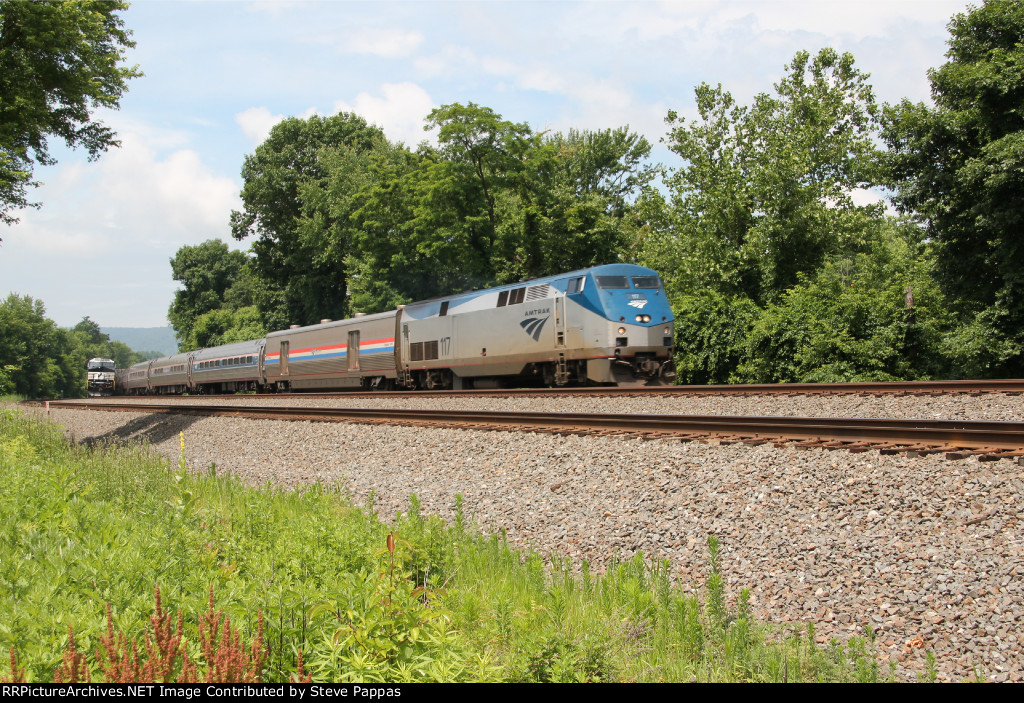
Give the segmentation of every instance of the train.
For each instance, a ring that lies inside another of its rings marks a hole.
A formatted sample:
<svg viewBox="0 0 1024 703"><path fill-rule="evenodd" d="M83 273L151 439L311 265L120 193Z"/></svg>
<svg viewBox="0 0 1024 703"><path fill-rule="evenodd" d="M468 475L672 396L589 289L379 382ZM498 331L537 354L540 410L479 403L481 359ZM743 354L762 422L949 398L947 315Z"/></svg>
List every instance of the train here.
<svg viewBox="0 0 1024 703"><path fill-rule="evenodd" d="M113 359L97 357L88 360L86 364L87 378L87 397L102 397L114 395L117 387L115 380L115 363Z"/></svg>
<svg viewBox="0 0 1024 703"><path fill-rule="evenodd" d="M410 303L394 310L270 332L265 338L181 353L136 364L125 373L124 391L132 395L156 394L313 391L317 390L476 389L520 386L613 385L661 385L671 383L675 376L673 362L674 317L657 272L632 264L607 264L558 275Z"/></svg>

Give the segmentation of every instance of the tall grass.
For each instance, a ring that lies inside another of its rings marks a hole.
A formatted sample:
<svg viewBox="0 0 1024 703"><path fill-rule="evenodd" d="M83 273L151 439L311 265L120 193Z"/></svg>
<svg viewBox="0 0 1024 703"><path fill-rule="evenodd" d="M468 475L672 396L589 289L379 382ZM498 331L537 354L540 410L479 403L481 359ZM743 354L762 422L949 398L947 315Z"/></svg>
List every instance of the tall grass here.
<svg viewBox="0 0 1024 703"><path fill-rule="evenodd" d="M69 626L81 651L94 653L107 633L106 604L115 627L129 638L142 638L150 624L154 585L184 617L183 647L194 662L204 659L197 624L208 611L211 586L219 609L252 641L260 609L264 617L264 681L286 680L296 672L299 655L316 681L727 681L876 680L882 676L869 639L818 647L811 632L788 634L751 620L746 593L726 594L714 538L709 539L709 574L700 598L687 595L671 582L668 563L637 558L611 564L603 575L564 560L511 549L501 536L484 537L466 520L460 496L452 525L422 514L415 496L407 511L385 524L370 507L356 510L336 485L313 485L298 491L246 486L211 467L205 475L188 474L142 446L78 447L64 442L57 427L25 419L16 411L0 410L0 584L0 651L15 650L29 680L50 681L67 649Z"/></svg>

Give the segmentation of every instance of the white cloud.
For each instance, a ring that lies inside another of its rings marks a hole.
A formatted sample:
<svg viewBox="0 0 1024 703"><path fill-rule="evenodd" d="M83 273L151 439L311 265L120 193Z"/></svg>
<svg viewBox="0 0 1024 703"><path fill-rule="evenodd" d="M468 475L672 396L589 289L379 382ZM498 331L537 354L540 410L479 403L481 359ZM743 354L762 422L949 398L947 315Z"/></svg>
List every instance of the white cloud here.
<svg viewBox="0 0 1024 703"><path fill-rule="evenodd" d="M339 31L321 31L303 36L300 43L329 46L342 53L374 56L391 59L402 59L410 57L425 42L422 32L392 27L353 26Z"/></svg>
<svg viewBox="0 0 1024 703"><path fill-rule="evenodd" d="M352 103L337 101L334 105L335 112L346 111L355 113L363 117L369 122L381 127L390 140L403 142L412 149L427 136L423 129L425 116L434 108L434 102L426 91L414 82L383 83L379 90L382 95L375 95L365 92L360 92Z"/></svg>
<svg viewBox="0 0 1024 703"><path fill-rule="evenodd" d="M0 279L7 289L42 299L58 324L70 325L88 314L103 325L154 326L165 324L164 315L175 288L168 261L182 245L193 245L211 238L230 240L229 211L241 208L238 183L209 171L195 151L181 148L162 156L136 132L120 132L121 148L110 150L95 164L73 159L36 174L46 183L32 194L44 207L17 212L21 222L4 232L0 264Z"/></svg>
<svg viewBox="0 0 1024 703"><path fill-rule="evenodd" d="M369 29L360 31L345 42L344 49L351 53L376 55L387 58L402 58L410 56L422 44L424 37L420 32L397 29Z"/></svg>
<svg viewBox="0 0 1024 703"><path fill-rule="evenodd" d="M284 115L274 115L266 107L252 107L235 115L235 121L241 128L246 137L255 145L264 141L269 134L272 127L283 119Z"/></svg>
<svg viewBox="0 0 1024 703"><path fill-rule="evenodd" d="M444 76L450 77L462 73L468 68L474 67L478 60L473 51L466 47L446 43L437 54L430 56L422 56L414 58L412 64L419 77L428 78L434 78Z"/></svg>
<svg viewBox="0 0 1024 703"><path fill-rule="evenodd" d="M860 38L886 35L893 24L908 20L918 22L944 22L963 8L963 0L913 0L909 2L893 2L889 0L861 0L855 3L814 0L776 0L771 2L744 0L740 2L723 3L715 9L714 14L719 21L730 22L746 17L753 17L758 27L764 31L789 33L795 30L818 33L829 36L850 35Z"/></svg>

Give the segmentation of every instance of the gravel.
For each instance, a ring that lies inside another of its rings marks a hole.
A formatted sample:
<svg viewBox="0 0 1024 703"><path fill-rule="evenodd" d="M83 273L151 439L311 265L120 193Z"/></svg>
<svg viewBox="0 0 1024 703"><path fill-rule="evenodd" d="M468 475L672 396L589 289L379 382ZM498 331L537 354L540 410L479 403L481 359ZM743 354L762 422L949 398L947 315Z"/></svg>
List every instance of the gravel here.
<svg viewBox="0 0 1024 703"><path fill-rule="evenodd" d="M814 623L817 640L858 635L872 627L882 659L896 663L898 677L911 680L924 671L926 650L936 655L940 680L965 680L979 672L991 680L1020 681L1024 675L1024 524L1024 469L1014 461L947 461L939 455L916 457L744 445L368 425L241 420L51 409L50 416L76 440L142 438L176 462L179 450L178 432L184 432L188 462L198 470L213 462L250 482L297 486L317 481L343 483L357 503L375 493L377 508L384 517L406 509L415 492L426 511L451 519L457 493L464 495L466 508L486 532L506 531L510 542L590 561L595 566L637 554L670 559L681 585L697 592L706 575L706 537L717 535L723 547L722 567L733 595L748 586L756 616L775 623ZM386 405L394 407L475 407L490 409L605 411L722 414L912 417L1020 420L1023 396L989 394L924 397L780 397L641 399L459 399L409 398L301 400L309 405Z"/></svg>
<svg viewBox="0 0 1024 703"><path fill-rule="evenodd" d="M1020 421L1024 415L1024 395L997 393L979 395L949 394L930 396L893 395L839 395L665 396L661 397L627 396L605 397L585 396L541 397L519 396L500 398L483 396L437 397L398 396L325 398L294 396L278 397L237 395L226 398L190 396L186 402L201 404L236 405L255 404L318 407L371 407L450 410L463 409L545 412L646 413L690 415L747 415L817 417L911 418L992 421ZM104 399L116 402L164 402L167 398L153 397Z"/></svg>

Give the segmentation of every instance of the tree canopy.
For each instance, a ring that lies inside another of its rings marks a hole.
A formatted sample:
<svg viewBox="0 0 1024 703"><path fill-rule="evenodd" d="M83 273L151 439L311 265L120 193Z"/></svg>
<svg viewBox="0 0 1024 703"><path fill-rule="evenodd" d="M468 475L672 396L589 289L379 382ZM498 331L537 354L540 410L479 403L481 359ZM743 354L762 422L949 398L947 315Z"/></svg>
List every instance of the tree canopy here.
<svg viewBox="0 0 1024 703"><path fill-rule="evenodd" d="M568 134L535 134L528 125L507 121L488 107L457 103L436 108L427 118L427 129L437 129L437 147L423 143L414 151L386 139L379 129L350 114L285 120L274 127L243 168L245 211L232 213L233 236L240 239L254 235L254 297L267 330L389 308L414 300L617 260L628 237L630 205L653 178L653 171L641 164L651 150L646 140L625 128L592 132L571 130Z"/></svg>
<svg viewBox="0 0 1024 703"><path fill-rule="evenodd" d="M885 183L884 155L877 145L881 116L866 75L855 67L853 56L825 48L815 55L799 51L772 92L758 94L750 105L739 105L723 87L703 84L695 89L699 118L688 122L669 112L667 144L683 161L666 175L667 200L654 193L643 209L649 220L637 254L640 261L662 272L677 315L677 366L683 383L869 380L915 377L935 373L934 348L922 353L923 339L934 345L933 316L942 306L930 282L929 252L917 229L886 217L880 203L858 204L855 193ZM905 313L904 290L909 284L923 302L916 318Z"/></svg>
<svg viewBox="0 0 1024 703"><path fill-rule="evenodd" d="M84 147L92 160L118 142L112 129L91 116L95 108L117 108L128 80L142 75L138 68L121 66L126 49L135 46L119 15L129 4L116 0L38 1L0 0L0 222L12 224L18 221L10 211L39 204L28 200L28 188L39 184L33 181L34 164L54 164L47 145L50 137L62 138L69 147Z"/></svg>
<svg viewBox="0 0 1024 703"><path fill-rule="evenodd" d="M961 320L961 327L951 338L950 350L967 375L1021 375L1024 371L1024 241L1020 235L1024 216L1024 4L1014 0L992 0L957 16L949 23L950 38L946 64L929 73L935 107L905 101L887 111L885 136L890 149L897 206L918 218L936 247L939 280Z"/></svg>
<svg viewBox="0 0 1024 703"><path fill-rule="evenodd" d="M112 358L119 369L145 359L145 355L133 351L121 342L111 341L90 318L86 317L72 329L62 329L46 316L45 304L28 296L20 296L12 293L0 305L0 393L14 393L30 398L83 397L86 390L86 361L92 357Z"/></svg>
<svg viewBox="0 0 1024 703"><path fill-rule="evenodd" d="M167 317L175 329L181 352L221 344L229 337L231 342L263 336L263 326L251 324L255 311L253 304L253 279L248 267L250 261L244 252L229 250L227 244L218 240L209 240L198 245L181 247L170 261L173 279L181 283L183 287L176 292ZM243 314L244 323L239 319L239 326L253 332L252 336L237 340L227 331L236 325L235 316L240 309L250 311Z"/></svg>
<svg viewBox="0 0 1024 703"><path fill-rule="evenodd" d="M798 281L800 274L816 270L828 255L857 250L866 220L878 215L880 207L855 204L852 191L879 183L881 153L874 144L878 110L866 75L855 68L852 55L824 49L814 56L800 51L786 67L787 73L776 85L774 93L759 93L750 106L740 106L721 86L699 85L695 92L700 118L690 123L670 112L666 121L671 127L665 142L684 162L666 178L673 216L669 245L679 259L673 265L690 277L679 284L688 288L711 285L727 293L742 293L760 304L770 303Z"/></svg>
<svg viewBox="0 0 1024 703"><path fill-rule="evenodd" d="M330 173L324 156L328 152L344 152L349 158L359 160L387 144L382 132L354 114L340 113L331 117L290 118L276 124L265 141L245 161L242 169L243 187L241 194L244 210L231 213L232 236L239 241L251 236L256 238L251 247L254 256L253 271L260 284L255 291L256 302L267 325L272 328L281 328L293 323L310 323L324 317L343 317L348 313L346 257L349 252L347 212L338 213L337 202L329 203L323 196ZM336 177L331 184L337 186L340 181Z"/></svg>

